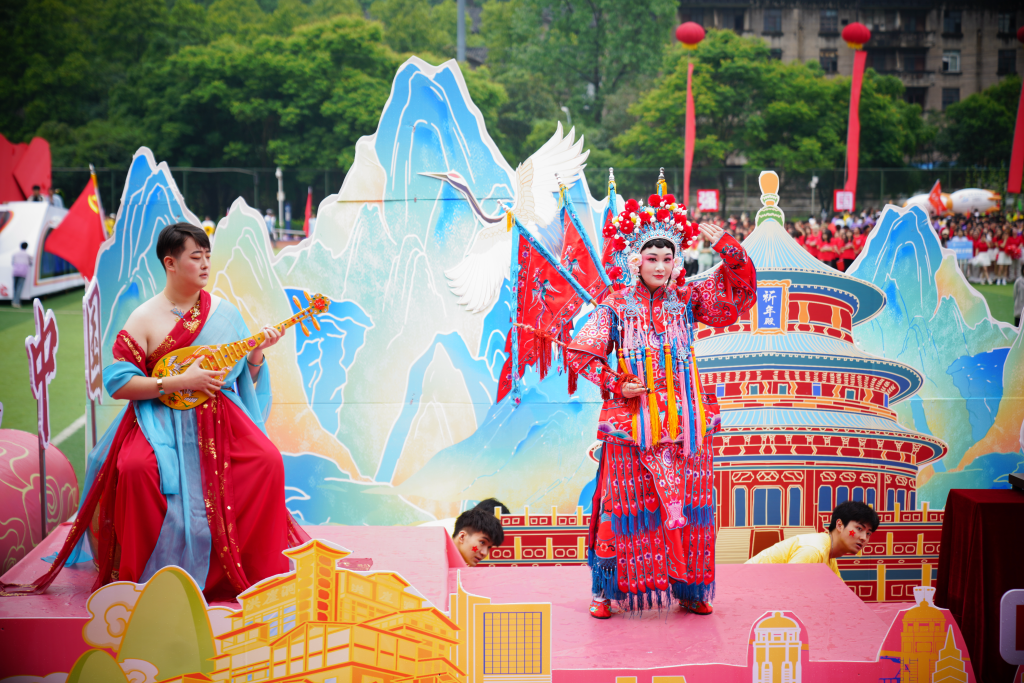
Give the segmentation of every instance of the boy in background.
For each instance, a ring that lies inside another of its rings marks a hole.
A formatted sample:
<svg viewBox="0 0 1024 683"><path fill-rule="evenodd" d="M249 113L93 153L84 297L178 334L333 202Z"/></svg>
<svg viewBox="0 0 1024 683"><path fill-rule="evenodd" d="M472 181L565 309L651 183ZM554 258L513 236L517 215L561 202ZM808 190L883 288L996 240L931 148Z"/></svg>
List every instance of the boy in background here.
<svg viewBox="0 0 1024 683"><path fill-rule="evenodd" d="M858 553L868 542L880 523L877 514L870 506L858 501L845 501L835 508L827 532L798 535L780 542L762 551L746 562L747 564L796 563L825 563L835 574L841 578L836 559L842 556Z"/></svg>
<svg viewBox="0 0 1024 683"><path fill-rule="evenodd" d="M508 512L507 506L491 498L478 503L475 507L465 511L456 518L454 531L452 535L453 542L468 566L473 567L486 558L492 548L500 546L505 538L500 520L495 515L495 509L500 506L504 513Z"/></svg>

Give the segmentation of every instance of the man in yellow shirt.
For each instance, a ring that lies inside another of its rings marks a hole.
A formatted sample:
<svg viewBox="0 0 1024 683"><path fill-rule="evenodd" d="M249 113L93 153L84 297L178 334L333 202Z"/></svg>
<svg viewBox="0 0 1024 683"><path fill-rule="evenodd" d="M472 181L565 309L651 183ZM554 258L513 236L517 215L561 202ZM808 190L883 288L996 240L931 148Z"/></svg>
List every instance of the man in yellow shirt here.
<svg viewBox="0 0 1024 683"><path fill-rule="evenodd" d="M808 563L826 563L832 571L841 578L836 559L841 556L858 553L867 543L879 524L879 518L871 507L859 501L846 501L835 507L827 532L794 536L767 548L748 560L745 564Z"/></svg>

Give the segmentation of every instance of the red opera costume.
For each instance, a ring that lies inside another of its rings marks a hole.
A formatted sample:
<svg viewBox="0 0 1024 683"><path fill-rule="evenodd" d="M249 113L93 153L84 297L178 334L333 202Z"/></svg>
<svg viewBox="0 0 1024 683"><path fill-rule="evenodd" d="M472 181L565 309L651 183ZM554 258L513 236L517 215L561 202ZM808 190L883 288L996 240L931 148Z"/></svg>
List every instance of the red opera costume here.
<svg viewBox="0 0 1024 683"><path fill-rule="evenodd" d="M710 602L714 593L715 547L711 442L720 422L714 396L703 393L692 350L695 320L714 326L730 326L755 302L756 272L742 247L731 237L723 234L714 246L724 260L713 276L695 286L678 279L678 266L669 285L652 292L637 275L629 285L621 285L600 304L568 346L565 359L570 369L600 386L604 400L597 432L602 444L588 547L588 562L593 570L593 594L616 600L635 611L667 603L672 597L688 603ZM671 239L678 256L681 243L687 241L685 215L672 196L652 195L649 208L630 200L615 223L628 242L615 257L634 271L642 247L652 239ZM622 395L623 383L637 376L649 392L629 400ZM608 365L609 356L617 360L615 369ZM622 271L612 266L608 271L623 276Z"/></svg>
<svg viewBox="0 0 1024 683"><path fill-rule="evenodd" d="M207 540L208 566L195 573L204 574L207 596L235 595L264 578L288 570L288 561L281 551L309 539L285 508L283 457L253 417L256 396L243 359L230 375L224 389L195 409L172 412L156 400L130 402L101 441L91 457L103 463L87 474L87 493L65 543L49 572L29 586L0 585L6 595L43 592L70 557L88 530L93 538L98 575L94 590L114 580L144 582L153 569L152 555L162 542L172 546L166 556L182 555L182 535L195 535L187 520L196 507L184 506L184 529L170 534L169 501L176 500L168 491L167 471L154 452L154 441L161 450L163 434L156 433L147 415L156 414L158 424L167 425L174 412L180 413L186 429L179 441L194 450L198 439L196 477L199 490L193 492L193 506L199 506L198 525L209 524L199 534ZM160 346L144 360L140 344L123 330L118 333L112 352L115 362L103 370L109 393L113 393L110 376L120 371L123 376L149 376L156 363L169 352L199 343L211 344L210 335L224 336L245 331L238 310L224 300L216 300L215 312L210 308L215 299L203 290L196 305L181 317ZM269 374L264 367L257 379L269 385ZM180 478L184 484L189 463L182 462ZM225 395L234 391L238 401Z"/></svg>

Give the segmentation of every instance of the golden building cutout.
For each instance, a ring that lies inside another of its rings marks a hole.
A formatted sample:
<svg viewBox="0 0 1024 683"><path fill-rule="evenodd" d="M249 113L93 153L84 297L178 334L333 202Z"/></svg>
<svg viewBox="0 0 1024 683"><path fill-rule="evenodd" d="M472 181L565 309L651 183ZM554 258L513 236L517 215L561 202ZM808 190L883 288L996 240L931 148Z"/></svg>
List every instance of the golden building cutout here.
<svg viewBox="0 0 1024 683"><path fill-rule="evenodd" d="M758 622L754 629L752 678L753 683L800 683L802 679L801 654L803 644L800 637L802 629L797 622L777 611Z"/></svg>
<svg viewBox="0 0 1024 683"><path fill-rule="evenodd" d="M231 617L231 630L218 636L221 652L215 659L214 681L286 683L453 683L519 681L551 683L551 620L550 603L493 605L489 599L464 592L459 579L457 592L451 596L451 617L428 603L397 572L362 572L336 568L336 562L351 553L315 539L284 553L296 562L296 571L262 581L239 596L242 608Z"/></svg>

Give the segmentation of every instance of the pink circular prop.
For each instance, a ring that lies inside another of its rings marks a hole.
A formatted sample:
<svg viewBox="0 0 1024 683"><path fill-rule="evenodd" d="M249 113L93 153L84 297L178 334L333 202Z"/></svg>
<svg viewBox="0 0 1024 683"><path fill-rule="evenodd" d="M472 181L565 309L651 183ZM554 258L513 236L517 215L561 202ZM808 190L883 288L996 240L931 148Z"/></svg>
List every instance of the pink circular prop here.
<svg viewBox="0 0 1024 683"><path fill-rule="evenodd" d="M675 34L678 41L684 44L686 48L694 49L705 37L705 30L698 24L694 22L685 22L677 27Z"/></svg>
<svg viewBox="0 0 1024 683"><path fill-rule="evenodd" d="M39 464L37 435L19 430L0 429L0 574L5 573L40 542ZM68 460L57 447L50 445L46 452L47 487L46 492L48 526L50 530L66 520L77 510L79 501L79 488L75 472Z"/></svg>
<svg viewBox="0 0 1024 683"><path fill-rule="evenodd" d="M845 27L842 32L842 38L852 49L859 50L871 39L871 32L865 25L858 22L853 22Z"/></svg>

